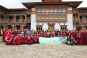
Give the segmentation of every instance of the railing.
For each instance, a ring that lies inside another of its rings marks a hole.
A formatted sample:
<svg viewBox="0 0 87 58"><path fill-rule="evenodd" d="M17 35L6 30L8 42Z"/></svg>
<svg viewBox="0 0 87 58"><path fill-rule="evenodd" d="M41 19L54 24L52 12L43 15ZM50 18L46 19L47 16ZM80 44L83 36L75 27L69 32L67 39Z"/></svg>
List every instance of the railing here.
<svg viewBox="0 0 87 58"><path fill-rule="evenodd" d="M79 22L79 25L87 25L87 22Z"/></svg>
<svg viewBox="0 0 87 58"><path fill-rule="evenodd" d="M6 25L26 25L26 23L22 22L5 22L7 23L1 22L1 24Z"/></svg>
<svg viewBox="0 0 87 58"><path fill-rule="evenodd" d="M67 20L65 19L38 19L35 21L40 22L67 22Z"/></svg>

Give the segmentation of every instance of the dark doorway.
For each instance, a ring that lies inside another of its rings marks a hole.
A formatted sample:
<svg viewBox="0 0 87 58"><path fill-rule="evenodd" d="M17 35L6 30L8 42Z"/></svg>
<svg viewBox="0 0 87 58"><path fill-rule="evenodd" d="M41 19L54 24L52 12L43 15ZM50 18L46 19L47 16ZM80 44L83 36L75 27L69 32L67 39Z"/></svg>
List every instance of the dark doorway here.
<svg viewBox="0 0 87 58"><path fill-rule="evenodd" d="M12 26L10 25L8 25L8 29L12 29Z"/></svg>
<svg viewBox="0 0 87 58"><path fill-rule="evenodd" d="M76 29L77 30L79 31L83 28L81 26L77 26Z"/></svg>
<svg viewBox="0 0 87 58"><path fill-rule="evenodd" d="M63 31L67 30L67 25L61 25L60 28L61 26L61 31Z"/></svg>
<svg viewBox="0 0 87 58"><path fill-rule="evenodd" d="M86 29L87 31L87 27L86 25Z"/></svg>
<svg viewBox="0 0 87 58"><path fill-rule="evenodd" d="M42 25L36 25L37 32L38 31L42 31Z"/></svg>
<svg viewBox="0 0 87 58"><path fill-rule="evenodd" d="M19 29L20 29L20 25L16 25L16 28Z"/></svg>
<svg viewBox="0 0 87 58"><path fill-rule="evenodd" d="M0 29L3 29L5 27L2 25L0 25Z"/></svg>
<svg viewBox="0 0 87 58"><path fill-rule="evenodd" d="M31 30L31 23L27 23L25 27L24 28L24 29L28 29Z"/></svg>

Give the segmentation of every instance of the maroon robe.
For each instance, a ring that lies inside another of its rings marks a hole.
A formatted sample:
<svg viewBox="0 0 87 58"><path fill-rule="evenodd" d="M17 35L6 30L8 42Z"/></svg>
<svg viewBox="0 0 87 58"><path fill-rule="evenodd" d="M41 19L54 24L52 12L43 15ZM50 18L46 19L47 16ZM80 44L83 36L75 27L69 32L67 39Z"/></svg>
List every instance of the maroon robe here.
<svg viewBox="0 0 87 58"><path fill-rule="evenodd" d="M21 38L21 44L24 44L25 42L25 37L23 35Z"/></svg>
<svg viewBox="0 0 87 58"><path fill-rule="evenodd" d="M28 38L28 36L24 36L23 42L25 43L23 44L27 44Z"/></svg>
<svg viewBox="0 0 87 58"><path fill-rule="evenodd" d="M6 37L8 33L7 30L4 32L4 37Z"/></svg>
<svg viewBox="0 0 87 58"><path fill-rule="evenodd" d="M21 38L18 36L16 36L14 44L16 45L20 45L21 41Z"/></svg>
<svg viewBox="0 0 87 58"><path fill-rule="evenodd" d="M33 37L28 37L27 43L30 45L34 43L33 41Z"/></svg>
<svg viewBox="0 0 87 58"><path fill-rule="evenodd" d="M14 35L11 35L11 45L15 44L13 43L14 39Z"/></svg>
<svg viewBox="0 0 87 58"><path fill-rule="evenodd" d="M35 35L33 38L33 42L35 43L39 43L38 42L39 37Z"/></svg>
<svg viewBox="0 0 87 58"><path fill-rule="evenodd" d="M81 32L78 32L76 36L77 36L77 45L82 45L83 43L83 38Z"/></svg>
<svg viewBox="0 0 87 58"><path fill-rule="evenodd" d="M73 31L72 33L72 37L73 36L75 40L77 40L76 36L77 32Z"/></svg>
<svg viewBox="0 0 87 58"><path fill-rule="evenodd" d="M6 38L5 36L5 41L6 45L10 45L11 43L11 36L7 36Z"/></svg>
<svg viewBox="0 0 87 58"><path fill-rule="evenodd" d="M50 37L54 37L54 34L50 33L49 35Z"/></svg>
<svg viewBox="0 0 87 58"><path fill-rule="evenodd" d="M83 41L84 45L87 45L87 30L85 33L84 31L84 36Z"/></svg>

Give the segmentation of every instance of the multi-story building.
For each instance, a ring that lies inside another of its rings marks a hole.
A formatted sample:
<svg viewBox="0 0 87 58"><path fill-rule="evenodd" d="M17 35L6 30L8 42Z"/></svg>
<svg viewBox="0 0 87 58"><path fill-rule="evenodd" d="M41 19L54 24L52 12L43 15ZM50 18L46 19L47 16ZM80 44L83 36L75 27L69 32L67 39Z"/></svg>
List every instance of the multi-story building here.
<svg viewBox="0 0 87 58"><path fill-rule="evenodd" d="M61 0L42 0L42 2L31 2L21 3L27 8L19 8L9 9L4 7L0 5L0 29L4 29L5 30L10 28L11 29L23 29L27 28L31 30L43 30L41 29L47 30L45 29L52 30L66 30L64 29L72 30L76 30L81 29L86 30L87 28L87 8L76 8L83 2L81 1L72 1L64 2Z"/></svg>

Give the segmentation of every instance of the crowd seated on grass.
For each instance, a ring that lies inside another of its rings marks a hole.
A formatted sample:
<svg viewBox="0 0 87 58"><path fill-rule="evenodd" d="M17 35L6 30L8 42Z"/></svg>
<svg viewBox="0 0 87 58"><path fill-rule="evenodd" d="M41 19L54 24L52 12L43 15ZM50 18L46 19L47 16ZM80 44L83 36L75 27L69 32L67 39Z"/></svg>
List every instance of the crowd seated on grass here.
<svg viewBox="0 0 87 58"><path fill-rule="evenodd" d="M53 31L48 30L44 31L45 30L40 31L36 31L32 30L34 31L29 31L28 29L20 30L21 29L15 30L7 29L9 30L5 30L3 33L4 38L3 36L3 38L5 43L7 44L5 45L18 45L29 44L29 45L37 43L39 44L39 37L46 37L46 38L50 37L48 38L52 37L50 38L55 37L59 37L63 39L66 37L67 37L67 40L62 42L65 44L74 45L87 45L87 31L86 30L82 31L78 31L76 30L70 31L66 30L62 31L57 30Z"/></svg>

